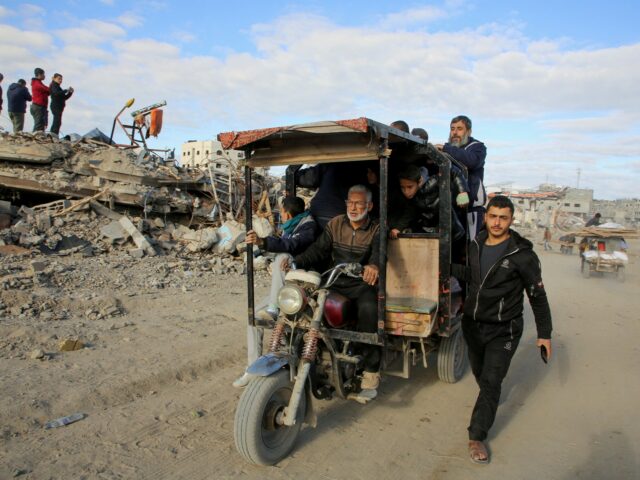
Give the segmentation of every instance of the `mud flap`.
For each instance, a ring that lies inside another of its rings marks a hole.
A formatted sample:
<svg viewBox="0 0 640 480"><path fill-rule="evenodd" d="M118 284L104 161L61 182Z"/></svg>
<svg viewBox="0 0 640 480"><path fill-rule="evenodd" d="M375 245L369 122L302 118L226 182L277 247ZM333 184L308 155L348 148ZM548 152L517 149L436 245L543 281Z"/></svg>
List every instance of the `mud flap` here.
<svg viewBox="0 0 640 480"><path fill-rule="evenodd" d="M263 377L269 376L278 371L286 365L290 364L289 356L275 353L269 353L260 357L247 368L246 372L251 375Z"/></svg>

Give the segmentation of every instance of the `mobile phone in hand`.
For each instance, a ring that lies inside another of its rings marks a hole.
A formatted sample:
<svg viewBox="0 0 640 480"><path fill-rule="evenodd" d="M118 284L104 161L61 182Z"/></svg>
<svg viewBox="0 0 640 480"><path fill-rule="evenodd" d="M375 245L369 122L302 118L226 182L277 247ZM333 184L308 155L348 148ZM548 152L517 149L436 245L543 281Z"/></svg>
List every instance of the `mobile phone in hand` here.
<svg viewBox="0 0 640 480"><path fill-rule="evenodd" d="M546 365L548 362L548 353L546 347L543 345L541 345L540 348L540 352L541 358Z"/></svg>

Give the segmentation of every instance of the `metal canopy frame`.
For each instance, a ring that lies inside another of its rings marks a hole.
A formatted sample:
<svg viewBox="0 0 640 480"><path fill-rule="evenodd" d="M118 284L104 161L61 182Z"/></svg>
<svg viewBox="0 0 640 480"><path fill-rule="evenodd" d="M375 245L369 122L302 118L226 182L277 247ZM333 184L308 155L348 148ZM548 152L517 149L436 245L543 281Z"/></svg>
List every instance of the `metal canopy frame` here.
<svg viewBox="0 0 640 480"><path fill-rule="evenodd" d="M327 334L333 338L377 345L384 345L385 335L384 327L386 314L386 277L388 230L388 199L389 163L394 144L402 143L413 145L413 154L429 157L438 167L440 201L438 234L439 242L439 335L449 336L456 328L450 317L451 293L450 289L451 263L451 208L450 177L451 163L457 163L448 155L442 153L424 140L384 124L365 118L336 122L325 122L242 132L221 133L217 136L223 147L245 150L245 190L246 230L252 230L252 168L267 166L288 166L286 173L287 195L296 195L295 172L304 164L312 164L378 160L380 164L380 255L378 289L378 327L376 333L365 333L345 330L329 329ZM255 320L253 250L247 249L248 324L252 326L270 326ZM409 234L406 236L432 238L434 234ZM461 170L466 171L459 163Z"/></svg>

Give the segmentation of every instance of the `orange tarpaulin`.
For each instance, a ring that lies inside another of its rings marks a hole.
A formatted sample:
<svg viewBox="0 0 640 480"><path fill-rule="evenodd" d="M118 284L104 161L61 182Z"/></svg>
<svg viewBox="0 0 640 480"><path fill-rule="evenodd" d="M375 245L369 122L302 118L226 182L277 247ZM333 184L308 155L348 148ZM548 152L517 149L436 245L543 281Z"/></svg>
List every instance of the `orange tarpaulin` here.
<svg viewBox="0 0 640 480"><path fill-rule="evenodd" d="M157 137L161 130L162 126L163 114L163 110L159 109L155 109L150 112L150 124L148 134L148 136L152 135L155 137Z"/></svg>

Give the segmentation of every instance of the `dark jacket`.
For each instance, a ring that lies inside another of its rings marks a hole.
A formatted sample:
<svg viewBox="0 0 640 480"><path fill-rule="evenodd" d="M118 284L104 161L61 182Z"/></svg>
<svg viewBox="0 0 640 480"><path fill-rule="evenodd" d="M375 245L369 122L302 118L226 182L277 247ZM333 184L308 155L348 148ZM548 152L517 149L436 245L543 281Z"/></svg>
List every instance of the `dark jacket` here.
<svg viewBox="0 0 640 480"><path fill-rule="evenodd" d="M366 171L361 162L343 162L345 163L323 164L296 171L296 181L301 187L318 189L310 204L310 213L322 227L326 224L327 220L345 212L345 204L350 186L358 184L366 184Z"/></svg>
<svg viewBox="0 0 640 480"><path fill-rule="evenodd" d="M424 167L421 170L424 182L412 199L408 199L402 195L402 193L395 191L392 200L392 207L389 216L389 228L401 230L409 228L415 231L420 231L421 216L425 215L427 220L431 220L437 222L439 214L439 177L436 175L429 176ZM468 185L460 169L452 164L451 173L451 178L452 208L455 208L455 196L463 192L468 192Z"/></svg>
<svg viewBox="0 0 640 480"><path fill-rule="evenodd" d="M520 326L523 320L523 305L524 299L523 290L527 293L534 315L539 338L549 339L552 331L552 322L550 310L542 280L540 262L533 249L532 243L511 229L506 252L489 270L484 278L480 278L480 251L489 234L483 229L471 243L469 252L470 274L469 292L464 307L464 315L476 321L486 323L501 323L512 327L515 321Z"/></svg>
<svg viewBox="0 0 640 480"><path fill-rule="evenodd" d="M9 87L7 92L8 106L8 112L15 113L26 113L26 108L27 102L32 100L32 96L26 86L23 86L18 83L12 83Z"/></svg>
<svg viewBox="0 0 640 480"><path fill-rule="evenodd" d="M52 82L49 87L50 91L51 99L51 112L61 112L65 109L66 100L71 97L73 92L69 92L67 89L63 89L58 83Z"/></svg>
<svg viewBox="0 0 640 480"><path fill-rule="evenodd" d="M316 237L319 228L312 216L307 216L300 221L291 234L283 233L281 237L271 236L264 238L264 250L276 253L288 253L295 255L303 252L308 246L312 244Z"/></svg>
<svg viewBox="0 0 640 480"><path fill-rule="evenodd" d="M50 94L50 89L42 83L40 79L34 77L31 81L32 103L38 105L42 106L46 108L48 105L48 98Z"/></svg>
<svg viewBox="0 0 640 480"><path fill-rule="evenodd" d="M370 219L360 228L354 230L346 214L342 214L332 219L327 225L320 237L305 251L295 257L295 262L298 268L307 268L331 259L331 265L334 266L340 263L359 263L364 266L370 264L378 266L379 260L379 225L377 221Z"/></svg>
<svg viewBox="0 0 640 480"><path fill-rule="evenodd" d="M483 183L484 175L484 168L486 156L486 145L470 136L468 143L463 147L456 147L447 142L444 146L443 150L465 166L468 171L468 179L470 199L470 208L475 207L483 207L486 202L486 194Z"/></svg>

